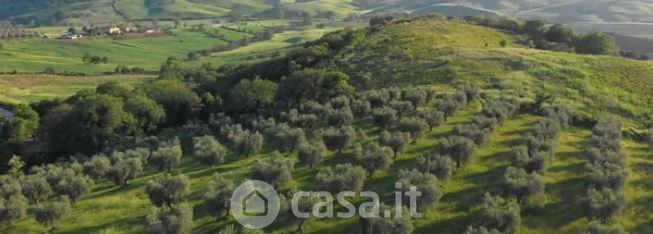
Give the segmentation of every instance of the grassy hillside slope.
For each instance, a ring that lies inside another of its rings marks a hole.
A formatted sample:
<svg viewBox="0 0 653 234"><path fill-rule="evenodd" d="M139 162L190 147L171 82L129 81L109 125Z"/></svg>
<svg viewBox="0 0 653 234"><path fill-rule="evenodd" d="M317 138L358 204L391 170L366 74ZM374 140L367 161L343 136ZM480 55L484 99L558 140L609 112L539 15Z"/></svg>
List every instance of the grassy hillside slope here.
<svg viewBox="0 0 653 234"><path fill-rule="evenodd" d="M534 99L538 91L554 96L558 102L568 105L580 116L594 118L605 113L620 115L629 127L642 128L646 125L652 123L653 95L653 63L607 56L593 56L529 49L515 43L516 37L493 29L453 21L431 20L419 20L414 22L394 24L384 29L382 33L375 33L368 35L357 44L345 47L337 52L325 65L333 64L352 75L354 80L366 85L379 86L396 84L468 83L490 87L506 88L515 94L524 98ZM501 40L507 40L506 48L500 46Z"/></svg>

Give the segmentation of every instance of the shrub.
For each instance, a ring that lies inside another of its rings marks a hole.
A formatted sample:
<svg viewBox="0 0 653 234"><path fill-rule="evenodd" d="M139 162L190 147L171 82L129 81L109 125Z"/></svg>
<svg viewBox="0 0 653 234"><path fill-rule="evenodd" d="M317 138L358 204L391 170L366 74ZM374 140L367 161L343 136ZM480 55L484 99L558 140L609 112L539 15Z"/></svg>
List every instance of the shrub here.
<svg viewBox="0 0 653 234"><path fill-rule="evenodd" d="M418 138L422 136L424 132L428 129L428 125L423 119L419 118L405 118L400 121L399 125L399 129L403 132L405 132L410 133L413 143L416 143Z"/></svg>
<svg viewBox="0 0 653 234"><path fill-rule="evenodd" d="M158 234L181 234L192 233L193 214L192 207L187 204L180 204L169 207L163 207L157 209L146 217L146 228L149 233Z"/></svg>
<svg viewBox="0 0 653 234"><path fill-rule="evenodd" d="M71 210L71 204L67 197L62 197L59 201L55 201L43 204L40 204L33 208L32 213L36 221L42 225L46 227L51 227L53 230L55 227L57 222L69 214Z"/></svg>
<svg viewBox="0 0 653 234"><path fill-rule="evenodd" d="M389 168L393 162L393 155L394 153L391 148L379 146L377 143L370 143L363 147L359 145L355 146L354 154L356 159L362 167L366 169L370 176L374 171L379 170L384 170Z"/></svg>
<svg viewBox="0 0 653 234"><path fill-rule="evenodd" d="M493 196L488 193L486 193L483 198L483 204L481 210L482 221L485 227L493 229L496 229L502 233L515 233L517 230L521 222L520 209L519 204L512 200L508 200L498 196Z"/></svg>
<svg viewBox="0 0 653 234"><path fill-rule="evenodd" d="M440 155L449 155L456 163L457 167L460 167L470 161L476 151L476 147L475 143L471 140L464 137L454 136L452 137L448 137L438 142L437 148Z"/></svg>
<svg viewBox="0 0 653 234"><path fill-rule="evenodd" d="M209 183L207 191L204 195L204 199L206 203L208 209L211 214L215 216L219 219L228 213L230 199L235 188L233 181L224 178L216 174Z"/></svg>
<svg viewBox="0 0 653 234"><path fill-rule="evenodd" d="M135 179L139 174L143 172L143 166L141 160L136 158L130 158L117 161L112 167L107 173L107 178L112 181L116 185L127 185L129 180Z"/></svg>
<svg viewBox="0 0 653 234"><path fill-rule="evenodd" d="M212 136L205 136L203 137L197 137L193 138L194 154L202 164L213 166L224 162L224 158L226 154L226 148Z"/></svg>
<svg viewBox="0 0 653 234"><path fill-rule="evenodd" d="M334 194L344 191L353 191L358 192L362 190L366 176L366 172L363 168L349 164L339 164L334 167L321 170L316 177L316 186L319 191L328 191Z"/></svg>
<svg viewBox="0 0 653 234"><path fill-rule="evenodd" d="M253 166L253 179L264 181L270 183L276 187L291 180L292 180L292 172L294 169L294 163L292 160L282 157L279 153L275 153L267 159L257 161Z"/></svg>
<svg viewBox="0 0 653 234"><path fill-rule="evenodd" d="M154 165L158 167L159 171L167 170L169 172L180 163L181 158L183 154L179 141L174 142L174 143L161 146L157 150L152 153L151 162Z"/></svg>
<svg viewBox="0 0 653 234"><path fill-rule="evenodd" d="M401 190L405 193L411 191L410 187L415 187L417 191L422 192L418 200L417 198L417 210L423 211L430 206L438 202L442 195L438 179L434 175L427 173L422 173L414 169L412 170L400 170L398 178L399 178L398 182L401 183ZM403 204L410 204L409 196L403 196L405 200Z"/></svg>
<svg viewBox="0 0 653 234"><path fill-rule="evenodd" d="M327 150L325 144L320 140L310 143L306 142L302 143L298 148L298 155L300 163L304 165L308 165L310 169L316 164L320 163L325 155Z"/></svg>
<svg viewBox="0 0 653 234"><path fill-rule="evenodd" d="M345 126L347 127L335 128L331 127L322 133L322 140L324 144L328 149L332 151L336 151L340 154L344 148L348 147L355 141L356 137L356 133L354 129L350 126Z"/></svg>
<svg viewBox="0 0 653 234"><path fill-rule="evenodd" d="M399 153L404 152L407 146L410 139L410 135L406 133L399 132L395 132L391 134L389 132L385 131L383 132L382 132L379 138L379 143L384 146L390 147L393 150L394 154L394 158L396 158L398 154Z"/></svg>
<svg viewBox="0 0 653 234"><path fill-rule="evenodd" d="M8 175L0 175L0 198L4 198L6 199L12 196L17 195L21 195L22 193L22 188L20 183L18 179L11 177Z"/></svg>
<svg viewBox="0 0 653 234"><path fill-rule="evenodd" d="M427 154L417 159L417 163L416 167L423 173L429 173L434 175L440 180L446 181L452 176L456 168L456 163L448 156L444 156L436 154Z"/></svg>
<svg viewBox="0 0 653 234"><path fill-rule="evenodd" d="M156 206L161 206L165 205L169 207L182 201L185 197L190 191L190 179L184 175L180 175L174 176L170 174L164 174L152 180L149 180L146 186L145 190L147 194L150 201Z"/></svg>
<svg viewBox="0 0 653 234"><path fill-rule="evenodd" d="M45 178L39 175L30 175L22 178L21 183L22 193L30 202L38 204L43 200L50 196L53 192L51 187Z"/></svg>
<svg viewBox="0 0 653 234"><path fill-rule="evenodd" d="M534 173L529 174L522 169L513 167L508 167L504 175L504 185L509 193L516 196L518 201L522 201L526 197L528 197L540 193L544 192L544 181L538 174Z"/></svg>
<svg viewBox="0 0 653 234"><path fill-rule="evenodd" d="M590 188L585 196L582 200L582 203L588 216L594 217L603 220L610 218L621 210L626 206L626 199L625 194L621 191L616 191L612 189L608 188L596 189Z"/></svg>

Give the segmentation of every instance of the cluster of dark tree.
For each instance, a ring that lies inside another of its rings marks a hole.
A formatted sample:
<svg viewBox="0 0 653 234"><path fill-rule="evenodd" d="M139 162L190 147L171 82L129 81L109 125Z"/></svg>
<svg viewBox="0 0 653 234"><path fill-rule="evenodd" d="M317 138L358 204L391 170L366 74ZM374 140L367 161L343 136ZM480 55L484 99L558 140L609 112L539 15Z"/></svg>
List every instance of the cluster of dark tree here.
<svg viewBox="0 0 653 234"><path fill-rule="evenodd" d="M82 61L87 64L91 64L96 65L101 64L105 64L109 62L109 58L105 56L100 56L94 55L86 54L82 57Z"/></svg>
<svg viewBox="0 0 653 234"><path fill-rule="evenodd" d="M147 72L144 68L138 67L137 66L133 67L130 68L130 67L123 65L119 65L114 69L114 73L117 74L146 74Z"/></svg>
<svg viewBox="0 0 653 234"><path fill-rule="evenodd" d="M597 219L602 223L606 222L626 206L626 200L624 188L628 173L625 163L625 156L622 151L620 143L622 135L621 124L618 120L608 118L604 118L599 120L592 131L591 143L592 147L586 152L590 161L587 165L588 173L589 187L585 196L582 201L583 205L588 216Z"/></svg>
<svg viewBox="0 0 653 234"><path fill-rule="evenodd" d="M591 33L583 34L575 32L574 30L561 24L557 24L547 27L546 22L539 20L528 20L523 22L516 19L501 17L485 17L467 16L464 20L477 24L500 29L524 35L522 42L531 47L539 49L574 52L584 54L619 55L619 48L614 39L611 35L604 33Z"/></svg>

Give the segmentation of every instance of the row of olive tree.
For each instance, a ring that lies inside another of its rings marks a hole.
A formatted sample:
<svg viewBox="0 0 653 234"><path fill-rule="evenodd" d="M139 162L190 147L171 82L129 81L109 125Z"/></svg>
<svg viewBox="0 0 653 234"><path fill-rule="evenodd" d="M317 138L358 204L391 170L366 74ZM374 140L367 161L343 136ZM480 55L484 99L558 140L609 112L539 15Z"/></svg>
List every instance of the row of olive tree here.
<svg viewBox="0 0 653 234"><path fill-rule="evenodd" d="M587 165L588 171L588 178L590 185L585 196L582 200L587 216L598 219L602 223L604 223L623 209L626 205L626 200L624 188L626 178L628 174L625 163L625 156L621 147L621 124L618 120L609 118L601 118L592 130L591 147L587 150L587 154L590 161Z"/></svg>

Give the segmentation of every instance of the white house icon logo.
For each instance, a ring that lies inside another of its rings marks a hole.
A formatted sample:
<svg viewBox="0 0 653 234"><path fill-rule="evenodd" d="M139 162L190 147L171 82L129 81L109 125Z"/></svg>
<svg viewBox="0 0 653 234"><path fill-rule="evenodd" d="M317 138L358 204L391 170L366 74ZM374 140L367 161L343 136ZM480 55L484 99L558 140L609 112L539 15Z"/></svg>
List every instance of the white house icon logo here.
<svg viewBox="0 0 653 234"><path fill-rule="evenodd" d="M269 184L265 182L256 180L249 180L242 184L234 190L230 202L231 202L230 211L234 218L243 226L250 229L261 229L271 224L278 216L280 209L280 202L279 197L275 189Z"/></svg>
<svg viewBox="0 0 653 234"><path fill-rule="evenodd" d="M268 202L266 197L261 194L258 190L252 192L247 196L243 200L244 205L244 209L245 209L243 213L248 216L265 216L268 212Z"/></svg>

